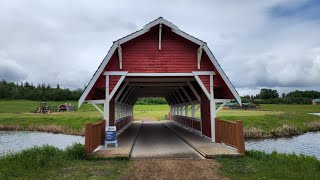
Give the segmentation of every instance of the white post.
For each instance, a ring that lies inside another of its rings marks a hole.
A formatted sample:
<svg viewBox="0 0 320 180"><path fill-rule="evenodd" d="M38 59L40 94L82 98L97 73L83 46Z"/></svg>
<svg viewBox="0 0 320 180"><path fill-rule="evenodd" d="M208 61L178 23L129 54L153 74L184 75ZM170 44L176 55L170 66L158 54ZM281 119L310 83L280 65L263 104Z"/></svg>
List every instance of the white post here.
<svg viewBox="0 0 320 180"><path fill-rule="evenodd" d="M213 75L210 75L210 109L211 125L211 138L212 142L215 142L215 126L216 110L214 96L213 78Z"/></svg>
<svg viewBox="0 0 320 180"><path fill-rule="evenodd" d="M195 103L192 103L192 107L191 112L193 118L195 118Z"/></svg>
<svg viewBox="0 0 320 180"><path fill-rule="evenodd" d="M110 102L109 95L109 75L106 75L106 85L105 92L106 90L105 95L104 110L104 118L106 122L106 125L108 128L109 124L109 100Z"/></svg>
<svg viewBox="0 0 320 180"><path fill-rule="evenodd" d="M185 105L184 109L185 107L185 116L188 117L188 105Z"/></svg>

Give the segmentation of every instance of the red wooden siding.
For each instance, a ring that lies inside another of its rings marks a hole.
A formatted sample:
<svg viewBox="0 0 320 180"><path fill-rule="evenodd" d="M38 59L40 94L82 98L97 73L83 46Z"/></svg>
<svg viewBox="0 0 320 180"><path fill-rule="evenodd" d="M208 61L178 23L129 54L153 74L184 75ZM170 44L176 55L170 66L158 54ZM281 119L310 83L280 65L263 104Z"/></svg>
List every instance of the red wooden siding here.
<svg viewBox="0 0 320 180"><path fill-rule="evenodd" d="M199 77L202 82L206 88L209 93L210 93L210 76L208 75L200 75Z"/></svg>
<svg viewBox="0 0 320 180"><path fill-rule="evenodd" d="M201 112L202 130L202 134L206 136L211 138L211 125L210 106L210 102L204 93L202 93L200 94L201 100Z"/></svg>
<svg viewBox="0 0 320 180"><path fill-rule="evenodd" d="M214 76L215 98L224 99L234 99L233 95L210 60L207 54L203 51L201 62L200 69L197 68L197 50L199 46L172 32L168 27L164 26L162 34L162 49L158 51L158 27L151 28L150 31L144 34L121 45L122 49L122 69L119 69L119 59L117 49L114 53L104 69L106 71L127 71L130 73L138 72L139 73L173 73L199 71L213 71L217 74ZM100 76L89 94L86 99L98 98L102 96L102 93L97 90L105 87L105 78L102 72ZM199 76L204 83L210 93L210 76L204 77ZM120 77L120 76L110 78L110 93Z"/></svg>
<svg viewBox="0 0 320 180"><path fill-rule="evenodd" d="M122 76L110 76L109 81L109 93L111 93L115 86L118 82L121 77Z"/></svg>
<svg viewBox="0 0 320 180"><path fill-rule="evenodd" d="M198 45L195 44L177 35L167 28L163 28L162 39L162 48L160 52L158 49L158 28L152 28L149 32L126 43L122 45L123 65L123 69L121 70L132 72L189 72L197 69L197 51ZM116 52L108 64L106 70L120 70L119 67L118 56ZM210 70L207 62L207 66L203 66L204 70Z"/></svg>

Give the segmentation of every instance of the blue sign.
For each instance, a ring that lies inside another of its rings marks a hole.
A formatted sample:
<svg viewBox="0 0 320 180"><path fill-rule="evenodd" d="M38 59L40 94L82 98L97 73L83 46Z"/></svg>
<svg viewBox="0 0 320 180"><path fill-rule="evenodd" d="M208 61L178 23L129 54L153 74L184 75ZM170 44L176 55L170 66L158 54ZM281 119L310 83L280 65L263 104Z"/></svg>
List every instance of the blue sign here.
<svg viewBox="0 0 320 180"><path fill-rule="evenodd" d="M110 127L106 127L105 138L105 146L107 147L108 144L115 144L115 147L118 147L117 138L116 126L108 126Z"/></svg>
<svg viewBox="0 0 320 180"><path fill-rule="evenodd" d="M106 136L106 141L115 141L117 138L116 132L114 131L106 131L106 135L105 138Z"/></svg>

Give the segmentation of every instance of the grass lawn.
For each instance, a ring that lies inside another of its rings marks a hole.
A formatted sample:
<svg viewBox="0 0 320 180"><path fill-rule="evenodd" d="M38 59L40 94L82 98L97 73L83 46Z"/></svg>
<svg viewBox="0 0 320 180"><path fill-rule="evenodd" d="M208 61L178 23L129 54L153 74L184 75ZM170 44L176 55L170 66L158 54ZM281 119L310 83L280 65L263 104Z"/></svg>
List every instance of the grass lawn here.
<svg viewBox="0 0 320 180"><path fill-rule="evenodd" d="M84 155L84 146L80 144L76 144L63 151L51 146L34 147L15 154L0 157L0 179L116 179L124 173L128 167L129 163L128 160L122 159L109 159L91 160L87 160Z"/></svg>
<svg viewBox="0 0 320 180"><path fill-rule="evenodd" d="M217 114L219 119L226 120L242 120L244 123L246 137L264 137L283 136L299 134L312 130L320 130L320 116L306 114L312 112L320 112L320 106L312 105L279 105L263 104L260 106L261 110L222 110ZM99 121L102 117L100 113L91 105L83 104L81 108L75 112L68 112L45 114L38 114L32 113L39 105L40 102L36 101L23 100L7 101L2 100L0 103L0 129L16 129L17 125L21 129L38 130L70 134L83 134L84 123ZM169 111L169 105L134 105L134 120L163 120L165 115L167 115ZM72 101L56 102L49 102L47 104L54 107L67 102L77 106L77 102ZM198 111L198 116L200 115Z"/></svg>
<svg viewBox="0 0 320 180"><path fill-rule="evenodd" d="M246 156L240 157L220 157L216 159L221 165L221 174L230 178L231 179L320 179L320 161L313 157L293 154L289 155L276 153L268 154L262 152L254 151L247 151Z"/></svg>
<svg viewBox="0 0 320 180"><path fill-rule="evenodd" d="M225 120L241 120L244 122L245 132L246 137L263 137L282 136L300 134L306 132L310 130L320 130L320 116L312 115L306 113L315 112L320 112L320 106L310 105L281 105L263 104L259 107L264 111L242 111L240 112L236 110L222 111L218 113L218 117Z"/></svg>
<svg viewBox="0 0 320 180"><path fill-rule="evenodd" d="M135 105L134 108L134 113L133 113L135 121L136 120L163 120L165 115L167 115L169 111L169 106L165 104L160 104L162 105Z"/></svg>
<svg viewBox="0 0 320 180"><path fill-rule="evenodd" d="M27 149L15 154L11 154L0 157L0 179L120 179L128 176L129 171L133 163L125 159L100 159L90 160L85 157L84 146L80 144L75 144L64 150L60 150L54 147L50 146L35 147ZM219 157L214 160L218 161L221 165L219 169L218 173L225 177L232 179L320 179L320 161L313 157L299 155L290 155L274 153L268 154L256 151L248 151L245 157Z"/></svg>
<svg viewBox="0 0 320 180"><path fill-rule="evenodd" d="M40 102L36 101L22 100L15 100L13 101L0 101L0 128L5 129L19 129L32 129L46 131L61 133L72 134L82 134L83 132L84 124L90 122L96 122L101 120L101 114L91 105L84 104L80 109L75 112L56 112L49 114L37 114L32 111L36 110ZM48 106L56 107L60 104L67 103L65 102L51 102L47 102ZM67 102L77 106L77 102L67 101Z"/></svg>

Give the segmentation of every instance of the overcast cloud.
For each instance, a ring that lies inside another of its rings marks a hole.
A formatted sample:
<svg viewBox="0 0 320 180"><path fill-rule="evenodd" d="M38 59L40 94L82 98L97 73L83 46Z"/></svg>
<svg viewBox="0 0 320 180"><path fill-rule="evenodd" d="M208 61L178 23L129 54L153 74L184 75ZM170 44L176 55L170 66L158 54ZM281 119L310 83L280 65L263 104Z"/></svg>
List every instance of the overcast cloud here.
<svg viewBox="0 0 320 180"><path fill-rule="evenodd" d="M92 76L111 46L113 41L142 28L147 23L161 16L175 24L182 30L208 43L209 46L229 78L241 95L256 93L262 87L275 88L282 92L286 92L297 89L304 90L320 90L320 5L317 1L299 0L272 0L258 1L254 0L216 1L209 0L195 1L182 0L178 1L165 0L154 2L148 0L142 1L84 1L78 0L34 1L30 0L24 1L9 0L0 2L0 78L15 82L26 81L37 83L49 83L53 86L59 83L61 87L76 88L83 88Z"/></svg>

